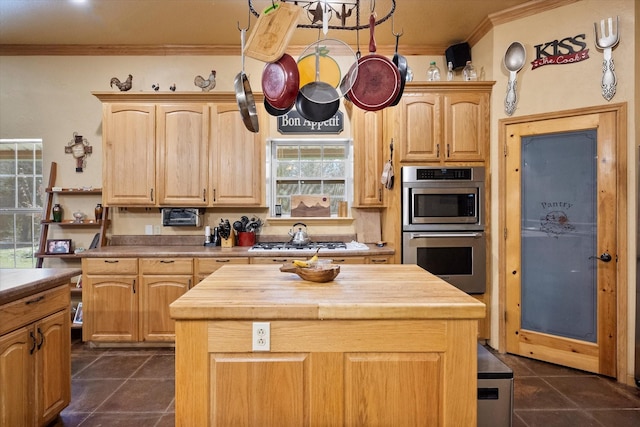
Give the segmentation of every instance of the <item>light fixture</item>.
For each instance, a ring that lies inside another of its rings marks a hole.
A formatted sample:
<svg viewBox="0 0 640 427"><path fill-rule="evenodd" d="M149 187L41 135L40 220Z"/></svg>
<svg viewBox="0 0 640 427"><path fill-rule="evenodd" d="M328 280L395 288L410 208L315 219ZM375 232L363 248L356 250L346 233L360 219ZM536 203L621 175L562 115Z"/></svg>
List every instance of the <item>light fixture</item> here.
<svg viewBox="0 0 640 427"><path fill-rule="evenodd" d="M338 30L359 30L369 28L369 23L368 16L375 11L376 13L376 26L391 18L395 10L396 0L391 0L383 1L386 13L382 14L380 10L376 9L376 0L279 0L282 2L292 3L301 7L306 13L308 23L301 23L296 27L301 28L323 29L323 13L325 2L329 17L328 19L329 23L328 28ZM248 0L250 12L258 18L261 13L254 8L255 0ZM275 4L274 0L270 2ZM361 18L364 13L364 19Z"/></svg>

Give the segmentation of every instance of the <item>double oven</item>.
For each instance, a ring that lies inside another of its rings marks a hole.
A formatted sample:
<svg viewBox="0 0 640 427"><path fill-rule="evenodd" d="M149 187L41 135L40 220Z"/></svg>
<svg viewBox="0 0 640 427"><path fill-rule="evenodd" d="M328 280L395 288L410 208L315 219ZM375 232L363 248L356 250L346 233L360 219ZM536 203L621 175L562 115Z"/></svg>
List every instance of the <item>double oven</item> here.
<svg viewBox="0 0 640 427"><path fill-rule="evenodd" d="M446 168L438 167L404 166L401 173L402 189L402 262L406 264L416 264L469 294L480 294L485 292L486 282L486 250L484 192L485 172L483 167L464 167Z"/></svg>

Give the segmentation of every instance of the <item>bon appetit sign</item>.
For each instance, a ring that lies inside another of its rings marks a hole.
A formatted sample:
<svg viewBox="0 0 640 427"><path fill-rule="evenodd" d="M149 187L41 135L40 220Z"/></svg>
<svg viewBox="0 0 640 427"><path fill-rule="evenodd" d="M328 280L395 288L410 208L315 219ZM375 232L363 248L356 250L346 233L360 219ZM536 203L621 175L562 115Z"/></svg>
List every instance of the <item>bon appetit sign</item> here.
<svg viewBox="0 0 640 427"><path fill-rule="evenodd" d="M555 40L537 45L535 46L536 54L536 59L531 62L532 66L532 70L547 65L561 65L579 62L589 58L589 50L585 41L585 34L581 34L571 37L567 37L560 40Z"/></svg>
<svg viewBox="0 0 640 427"><path fill-rule="evenodd" d="M282 134L338 134L342 132L344 127L344 119L342 111L338 110L332 117L327 120L320 122L313 122L304 118L294 109L285 114L278 117L277 121L278 127L278 131Z"/></svg>

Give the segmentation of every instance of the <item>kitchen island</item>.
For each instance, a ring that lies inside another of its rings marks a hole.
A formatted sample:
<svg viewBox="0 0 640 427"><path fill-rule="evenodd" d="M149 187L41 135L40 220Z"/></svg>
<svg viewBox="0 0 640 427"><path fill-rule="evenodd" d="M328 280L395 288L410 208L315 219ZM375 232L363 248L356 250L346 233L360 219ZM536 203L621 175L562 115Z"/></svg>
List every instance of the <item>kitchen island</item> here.
<svg viewBox="0 0 640 427"><path fill-rule="evenodd" d="M176 426L342 426L375 425L476 426L477 413L477 321L485 316L484 304L415 265L342 265L340 274L334 281L323 283L306 282L294 274L280 272L277 265L226 265L170 304L170 314L176 321Z"/></svg>
<svg viewBox="0 0 640 427"><path fill-rule="evenodd" d="M0 374L0 426L46 426L70 403L71 376L70 344L70 279L81 274L80 268L41 268L35 269L0 269Z"/></svg>

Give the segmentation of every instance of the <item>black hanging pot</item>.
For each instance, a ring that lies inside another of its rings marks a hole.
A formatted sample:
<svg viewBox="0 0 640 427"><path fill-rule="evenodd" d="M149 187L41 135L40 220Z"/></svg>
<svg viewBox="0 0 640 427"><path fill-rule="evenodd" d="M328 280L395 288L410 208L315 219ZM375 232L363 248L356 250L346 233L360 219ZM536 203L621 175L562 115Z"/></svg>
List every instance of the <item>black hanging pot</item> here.
<svg viewBox="0 0 640 427"><path fill-rule="evenodd" d="M296 109L301 116L307 120L314 122L322 122L329 119L335 115L339 108L339 97L335 88L328 84L323 82L310 82L301 88L296 100ZM311 96L314 100L309 99L304 93Z"/></svg>
<svg viewBox="0 0 640 427"><path fill-rule="evenodd" d="M321 122L330 119L339 110L339 101L340 97L335 87L328 83L319 79L320 75L320 60L319 45L315 46L315 68L316 80L307 83L302 86L299 91L296 100L296 109L301 116L307 120L314 122Z"/></svg>
<svg viewBox="0 0 640 427"><path fill-rule="evenodd" d="M265 97L264 102L264 106L267 113L274 117L281 116L287 113L292 109L294 104L295 104L295 100L294 98L294 103L290 106L288 108L282 109L277 108L270 104L268 100Z"/></svg>
<svg viewBox="0 0 640 427"><path fill-rule="evenodd" d="M408 67L406 58L398 53L398 46L400 34L394 34L396 37L395 53L392 61L397 67L400 74L401 81L400 82L400 90L396 98L389 106L394 106L398 104L401 100L405 85L406 81Z"/></svg>

